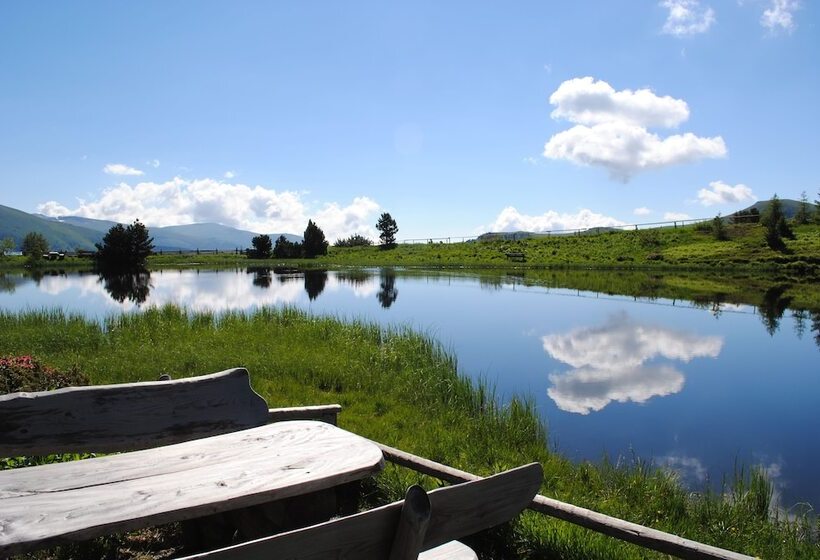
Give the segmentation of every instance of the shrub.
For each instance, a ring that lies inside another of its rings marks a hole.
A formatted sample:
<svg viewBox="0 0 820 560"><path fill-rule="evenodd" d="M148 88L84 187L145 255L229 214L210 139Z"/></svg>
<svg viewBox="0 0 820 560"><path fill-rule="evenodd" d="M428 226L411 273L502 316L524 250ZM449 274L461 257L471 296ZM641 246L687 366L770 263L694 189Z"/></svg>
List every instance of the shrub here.
<svg viewBox="0 0 820 560"><path fill-rule="evenodd" d="M75 368L62 372L40 363L35 357L27 356L10 356L0 357L0 394L19 392L29 392L51 390L69 386L89 385L89 379Z"/></svg>

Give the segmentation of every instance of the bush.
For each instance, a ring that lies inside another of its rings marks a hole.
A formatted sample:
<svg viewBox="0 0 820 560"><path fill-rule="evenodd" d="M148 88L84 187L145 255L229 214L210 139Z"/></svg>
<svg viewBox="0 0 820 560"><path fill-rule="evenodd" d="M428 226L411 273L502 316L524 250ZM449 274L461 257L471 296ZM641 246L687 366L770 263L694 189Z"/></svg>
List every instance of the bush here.
<svg viewBox="0 0 820 560"><path fill-rule="evenodd" d="M10 356L0 357L0 394L20 392L32 392L58 389L64 387L70 386L89 385L89 379L74 367L65 373L41 364L35 357L27 356Z"/></svg>
<svg viewBox="0 0 820 560"><path fill-rule="evenodd" d="M354 234L347 238L335 240L334 247L346 247L369 246L373 245L373 241L368 238L358 234Z"/></svg>

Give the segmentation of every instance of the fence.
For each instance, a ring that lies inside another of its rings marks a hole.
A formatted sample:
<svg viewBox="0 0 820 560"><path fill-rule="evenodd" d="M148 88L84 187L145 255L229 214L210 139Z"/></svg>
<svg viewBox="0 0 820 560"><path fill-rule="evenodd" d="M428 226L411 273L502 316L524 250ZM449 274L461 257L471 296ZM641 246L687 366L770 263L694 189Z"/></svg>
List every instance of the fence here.
<svg viewBox="0 0 820 560"><path fill-rule="evenodd" d="M608 226L600 226L585 228L547 230L535 232L518 231L514 232L489 232L481 235L463 236L453 236L433 238L415 238L399 240L402 244L437 243L459 243L473 240L494 239L514 240L537 237L580 235L591 235L605 233L612 231L633 231L642 229L665 228L669 227L676 228L710 221L715 218L694 218L679 220L631 224L623 224ZM748 221L755 221L755 216L742 216L738 217L727 217L723 219L730 219L737 223Z"/></svg>

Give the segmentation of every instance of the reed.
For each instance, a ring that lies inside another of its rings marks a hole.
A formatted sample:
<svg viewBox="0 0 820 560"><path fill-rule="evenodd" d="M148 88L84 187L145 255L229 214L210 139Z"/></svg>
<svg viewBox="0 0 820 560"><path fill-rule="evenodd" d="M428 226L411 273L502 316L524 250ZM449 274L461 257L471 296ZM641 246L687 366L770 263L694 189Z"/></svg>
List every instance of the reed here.
<svg viewBox="0 0 820 560"><path fill-rule="evenodd" d="M713 545L767 558L820 558L816 526L810 517L775 515L771 512L771 485L761 471L739 472L722 491L690 492L673 474L638 459L575 464L550 450L547 430L529 399L514 397L502 403L491 387L459 375L457 359L431 337L403 327L382 328L373 324L310 315L294 309L261 309L250 313L198 314L170 306L139 313L112 316L100 323L52 310L17 313L0 312L0 355L34 355L48 365L62 369L77 368L97 384L156 379L163 372L178 378L242 365L250 370L254 387L272 407L339 402L343 407L339 425L364 436L483 476L531 461L540 461L546 470L542 494ZM493 531L477 544L491 556L583 558L660 558L645 550L554 519L527 512L516 524ZM390 467L365 491L368 502L399 499L409 483L420 481L430 488L439 483L399 467Z"/></svg>

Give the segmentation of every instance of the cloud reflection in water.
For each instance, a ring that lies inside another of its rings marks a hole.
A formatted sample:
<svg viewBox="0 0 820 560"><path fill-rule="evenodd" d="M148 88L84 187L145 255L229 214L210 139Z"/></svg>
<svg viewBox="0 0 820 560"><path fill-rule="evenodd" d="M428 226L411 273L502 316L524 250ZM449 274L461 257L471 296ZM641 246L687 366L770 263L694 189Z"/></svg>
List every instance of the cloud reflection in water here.
<svg viewBox="0 0 820 560"><path fill-rule="evenodd" d="M655 396L664 396L679 392L684 384L684 375L670 364L645 364L650 360L661 358L686 362L698 357L716 358L722 349L724 338L717 336L701 336L664 327L637 324L625 312L611 316L603 326L576 329L566 334L555 334L542 337L543 347L550 356L573 367L567 372L549 374L551 385L547 392L561 410L585 415L602 409L613 401L643 403Z"/></svg>

